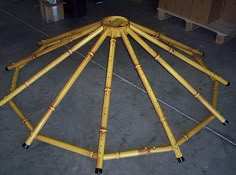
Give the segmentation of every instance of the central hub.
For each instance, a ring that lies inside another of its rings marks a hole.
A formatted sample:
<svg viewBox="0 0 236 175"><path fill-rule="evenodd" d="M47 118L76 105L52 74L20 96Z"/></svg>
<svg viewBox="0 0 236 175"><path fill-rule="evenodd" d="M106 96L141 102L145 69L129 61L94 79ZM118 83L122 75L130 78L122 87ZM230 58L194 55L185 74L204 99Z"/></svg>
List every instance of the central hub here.
<svg viewBox="0 0 236 175"><path fill-rule="evenodd" d="M113 31L117 31L117 37L120 37L120 32L118 31L122 30L125 30L125 34L126 32L126 28L130 27L129 26L129 22L130 23L128 19L124 17L120 16L108 16L110 17L103 18L103 20L101 21L104 28L110 28L112 32Z"/></svg>
<svg viewBox="0 0 236 175"><path fill-rule="evenodd" d="M111 16L104 18L102 21L102 25L108 27L118 28L128 26L129 24L129 20L127 18L120 16Z"/></svg>

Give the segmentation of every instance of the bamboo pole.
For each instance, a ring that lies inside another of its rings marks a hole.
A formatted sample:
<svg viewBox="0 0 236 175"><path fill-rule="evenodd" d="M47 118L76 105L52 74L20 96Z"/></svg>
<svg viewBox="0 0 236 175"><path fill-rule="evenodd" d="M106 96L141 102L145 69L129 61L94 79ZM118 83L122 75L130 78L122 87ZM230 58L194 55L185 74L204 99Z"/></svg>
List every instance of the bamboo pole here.
<svg viewBox="0 0 236 175"><path fill-rule="evenodd" d="M54 41L59 40L63 38L68 37L68 36L76 34L80 32L85 31L88 29L89 29L94 26L101 23L100 21L98 22L96 22L82 27L74 29L70 31L66 32L62 34L60 34L45 40L40 40L42 41L38 42L38 46L39 45L47 44Z"/></svg>
<svg viewBox="0 0 236 175"><path fill-rule="evenodd" d="M51 138L40 134L38 134L36 138L38 140L52 145L75 153L83 155L87 157L93 158L93 156L94 152L91 151L74 145L60 141L56 139ZM29 131L33 131L33 129L34 129L32 125L19 108L12 100L9 102L10 107L15 111L18 117Z"/></svg>
<svg viewBox="0 0 236 175"><path fill-rule="evenodd" d="M41 77L46 73L57 65L64 60L74 52L78 49L84 45L92 39L103 31L103 27L100 27L100 28L93 32L88 36L82 40L70 49L69 49L64 53L57 58L55 60L45 67L40 71L36 74L26 81L25 82L25 83L21 85L1 100L0 101L0 106L4 105L7 102L13 98L18 94L23 91L23 90L29 86Z"/></svg>
<svg viewBox="0 0 236 175"><path fill-rule="evenodd" d="M185 134L179 139L177 143L179 144L177 145L180 145L184 143L190 139L190 138L196 134L203 128L213 120L215 119L215 116L213 115L211 115L205 119L192 129ZM212 105L215 109L217 105L218 91L219 82L215 81L214 82L213 86L212 101Z"/></svg>
<svg viewBox="0 0 236 175"><path fill-rule="evenodd" d="M213 87L213 92L212 101L212 105L215 109L217 106L218 94L219 82L215 81L214 80Z"/></svg>
<svg viewBox="0 0 236 175"><path fill-rule="evenodd" d="M46 46L44 45L41 46L32 53L32 56L29 56L15 63L11 63L13 64L7 66L6 69L8 71L17 67L19 67L23 65L24 65L24 61L22 60L25 60L29 57L31 57L35 54L40 52L44 50ZM20 64L18 63L21 62Z"/></svg>
<svg viewBox="0 0 236 175"><path fill-rule="evenodd" d="M106 141L107 128L108 118L109 109L110 101L111 90L112 82L113 69L114 61L115 50L116 42L116 31L112 31L111 36L110 43L109 56L107 66L106 80L105 84L104 93L103 105L101 122L99 135L99 139L97 156L97 160L95 172L96 174L101 173L102 173L103 163L104 157L104 153Z"/></svg>
<svg viewBox="0 0 236 175"><path fill-rule="evenodd" d="M41 56L54 50L67 44L92 32L100 27L100 25L96 25L92 27L85 31L83 31L79 33L74 35L58 41L57 44L55 41L54 45L46 45L48 44L43 45L44 47L44 49L40 49L41 47L37 50L31 55L11 65L7 66L6 70L10 70L21 65L26 64L31 61Z"/></svg>
<svg viewBox="0 0 236 175"><path fill-rule="evenodd" d="M104 155L104 160L107 160L118 159L131 157L140 156L153 154L165 152L172 151L172 147L170 146L162 146L158 147L149 147L151 148L146 147L142 149L134 150L125 151L110 153L108 153ZM96 157L97 155L95 154L94 156Z"/></svg>
<svg viewBox="0 0 236 175"><path fill-rule="evenodd" d="M195 62L190 59L184 55L178 52L172 48L156 39L142 31L135 27L131 25L130 28L143 37L155 44L163 49L167 51L173 55L174 55L178 58L192 66L206 74L220 82L225 85L229 85L229 82L224 79L218 75L211 71L207 69Z"/></svg>
<svg viewBox="0 0 236 175"><path fill-rule="evenodd" d="M76 153L84 156L92 158L92 157L94 153L94 152L91 151L74 145L61 141L59 141L59 140L48 137L38 134L36 137L37 140L47 143L60 148Z"/></svg>
<svg viewBox="0 0 236 175"><path fill-rule="evenodd" d="M8 102L13 111L17 114L18 117L29 131L32 131L33 129L33 127L29 121L22 112L19 108L13 101L14 100L11 100Z"/></svg>
<svg viewBox="0 0 236 175"><path fill-rule="evenodd" d="M23 143L23 147L27 149L36 137L40 131L46 123L50 117L62 100L74 83L84 69L91 59L92 58L94 54L100 46L107 36L108 32L108 30L105 30L97 41L92 48L88 53L84 59L78 67L74 72L65 85L52 103L49 107L45 114L42 117L38 123L35 128L27 138L24 144Z"/></svg>
<svg viewBox="0 0 236 175"><path fill-rule="evenodd" d="M66 40L75 40L72 38L75 38L75 36L81 36L79 35L84 36L86 34L88 34L97 29L100 27L101 27L101 23L98 23L94 25L85 30L81 31L77 33L74 33L70 35L59 39L54 41L49 42L44 44L45 45L48 47L49 46L54 45L58 43L62 42Z"/></svg>
<svg viewBox="0 0 236 175"><path fill-rule="evenodd" d="M187 141L193 136L197 133L215 118L214 115L211 115L205 119L197 125L192 129L182 136L177 142L178 145L181 145Z"/></svg>
<svg viewBox="0 0 236 175"><path fill-rule="evenodd" d="M142 82L155 110L159 118L164 129L174 151L177 159L179 160L177 161L183 161L182 153L181 153L180 149L176 143L176 141L174 135L171 130L171 128L170 128L166 118L162 110L148 81L135 53L130 43L128 38L124 32L122 30L121 34L123 41L126 47L137 72ZM130 30L127 30L127 32L130 32Z"/></svg>
<svg viewBox="0 0 236 175"><path fill-rule="evenodd" d="M161 40L158 38L156 38L170 46L177 48L177 49L182 51L187 54L191 56L195 56L196 54L190 51L178 46L166 41L162 40Z"/></svg>
<svg viewBox="0 0 236 175"><path fill-rule="evenodd" d="M20 68L18 67L16 67L14 72L12 81L10 91L11 92L16 89L18 79L19 75Z"/></svg>
<svg viewBox="0 0 236 175"><path fill-rule="evenodd" d="M224 124L227 124L228 122L210 103L197 91L176 71L157 53L148 45L136 34L131 30L129 28L128 32L144 49L158 62L180 83L184 87L197 99L200 100L198 101L204 105L212 114L218 118L218 120Z"/></svg>
<svg viewBox="0 0 236 175"><path fill-rule="evenodd" d="M201 56L205 55L200 51L184 44L171 38L170 38L163 34L155 31L146 27L140 25L133 22L131 22L131 26L132 25L141 30L149 34L150 35L151 35L162 40L164 41L162 42L167 42L172 44L174 46L184 49L183 52L184 50L188 51L193 52L191 53L196 54L200 56Z"/></svg>
<svg viewBox="0 0 236 175"><path fill-rule="evenodd" d="M215 119L215 116L213 115L211 115L205 119L197 125L192 129L185 134L179 139L177 143L179 144L177 145L180 145L186 142L192 137L196 134L208 124ZM215 81L214 82L213 86L212 101L212 105L215 109L217 105L218 90L219 82Z"/></svg>

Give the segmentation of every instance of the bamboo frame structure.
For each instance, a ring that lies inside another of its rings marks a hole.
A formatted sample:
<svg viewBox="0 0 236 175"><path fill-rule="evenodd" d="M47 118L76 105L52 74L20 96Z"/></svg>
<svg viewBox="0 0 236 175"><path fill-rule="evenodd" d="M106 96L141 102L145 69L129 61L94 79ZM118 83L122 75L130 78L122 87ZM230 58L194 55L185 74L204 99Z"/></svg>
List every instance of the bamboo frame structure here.
<svg viewBox="0 0 236 175"><path fill-rule="evenodd" d="M223 124L227 126L228 122L221 113L217 111L217 106L219 83L228 86L229 82L209 69L202 60L203 53L200 51L150 29L130 21L126 18L119 16L109 16L100 21L56 36L39 42L40 47L29 56L17 62L6 67L7 70L15 69L9 94L0 100L0 107L7 102L30 133L22 146L27 150L34 140L38 140L91 158L96 159L96 163L95 174L101 174L103 168L104 160L117 159L173 151L178 161L183 163L184 159L180 147L184 143L196 134L215 118ZM142 83L144 87L169 141L170 145L147 147L141 149L124 151L109 153L105 153L106 138L108 122L113 70L117 38L121 38L125 46ZM109 54L107 64L106 77L100 127L99 134L98 147L97 151L93 151L49 137L40 134L41 130L75 82L104 41L109 36L110 42ZM128 36L132 38L164 68L168 72L202 104L205 108L209 110L210 115L181 137L176 139L172 130L146 76ZM68 80L41 118L37 124L33 126L14 101L14 97L16 96L52 69L59 64L84 45L93 39L100 34L98 39ZM195 88L152 48L147 44L146 40L154 44L168 52L189 65L208 75L213 82L212 102L207 101ZM37 58L69 43L79 40L75 45L59 56L45 67L22 84L17 87L20 70L27 64Z"/></svg>

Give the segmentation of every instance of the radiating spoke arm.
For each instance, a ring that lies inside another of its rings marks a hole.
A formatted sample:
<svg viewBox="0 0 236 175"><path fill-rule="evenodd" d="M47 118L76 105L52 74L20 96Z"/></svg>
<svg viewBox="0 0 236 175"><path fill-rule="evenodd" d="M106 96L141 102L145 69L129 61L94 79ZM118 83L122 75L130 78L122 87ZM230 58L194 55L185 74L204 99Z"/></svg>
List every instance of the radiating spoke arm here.
<svg viewBox="0 0 236 175"><path fill-rule="evenodd" d="M229 85L229 82L224 79L218 75L202 66L194 61L190 59L184 55L178 52L172 48L162 42L158 40L146 33L142 31L134 26L131 25L130 28L134 31L140 35L158 46L167 51L171 54L176 56L178 58L192 66L206 74L211 77L215 79L225 85Z"/></svg>
<svg viewBox="0 0 236 175"><path fill-rule="evenodd" d="M93 32L88 36L75 45L70 49L69 49L64 53L57 58L52 62L45 67L44 68L29 79L23 84L21 85L13 91L6 96L1 100L0 101L0 106L4 105L7 102L13 98L18 94L37 80L53 68L64 60L72 54L78 49L84 45L92 39L103 31L103 27L100 27L100 28Z"/></svg>
<svg viewBox="0 0 236 175"><path fill-rule="evenodd" d="M105 30L97 41L92 48L88 53L84 59L78 67L74 72L65 85L52 103L49 107L45 114L42 117L38 123L35 128L31 133L29 137L28 137L23 145L23 147L28 148L29 146L46 123L50 117L62 100L70 89L78 77L84 69L91 59L95 53L107 36L108 32L108 30Z"/></svg>
<svg viewBox="0 0 236 175"><path fill-rule="evenodd" d="M95 172L101 172L102 170L104 158L104 154L106 141L107 129L109 108L110 102L111 89L112 81L113 70L114 60L115 51L116 39L116 31L113 31L111 34L110 44L109 55L107 66L106 80L105 84L104 93L103 105L101 123L99 135L98 151L97 156L97 160Z"/></svg>
<svg viewBox="0 0 236 175"><path fill-rule="evenodd" d="M184 44L169 37L161 33L157 32L153 30L143 26L135 23L133 22L131 22L131 26L132 25L145 32L148 33L148 34L153 36L158 39L162 40L162 41L171 45L185 52L190 55L196 55L203 56L204 54L200 51Z"/></svg>
<svg viewBox="0 0 236 175"><path fill-rule="evenodd" d="M179 160L180 158L182 161L182 154L176 142L176 140L172 131L163 112L151 87L151 86L148 81L143 70L133 49L128 38L124 32L121 32L121 35L124 43L127 49L132 61L139 76L144 86L146 91L155 110L157 114L164 129L174 151L177 159ZM129 30L128 31L129 33Z"/></svg>
<svg viewBox="0 0 236 175"><path fill-rule="evenodd" d="M73 35L67 37L59 40L53 41L49 43L46 43L43 45L29 56L17 62L6 67L7 70L10 70L19 66L24 65L31 61L36 59L41 56L52 51L69 43L90 33L98 29L98 28L102 26L98 24L93 26L92 26L86 30Z"/></svg>
<svg viewBox="0 0 236 175"><path fill-rule="evenodd" d="M148 53L158 62L181 84L197 99L215 116L219 119L219 121L223 123L223 124L227 123L227 120L217 111L216 110L203 96L186 81L180 74L176 71L155 51L138 36L135 32L130 29L129 28L128 32Z"/></svg>

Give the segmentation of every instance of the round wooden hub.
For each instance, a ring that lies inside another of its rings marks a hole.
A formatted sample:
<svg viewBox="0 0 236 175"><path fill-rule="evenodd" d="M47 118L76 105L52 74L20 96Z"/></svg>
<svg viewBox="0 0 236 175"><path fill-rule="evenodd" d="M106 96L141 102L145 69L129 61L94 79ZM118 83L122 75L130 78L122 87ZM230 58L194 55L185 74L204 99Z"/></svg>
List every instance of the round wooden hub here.
<svg viewBox="0 0 236 175"><path fill-rule="evenodd" d="M126 30L129 26L130 22L127 18L120 16L110 16L108 17L107 17L102 20L102 24L104 28L110 28L112 32L113 31L117 31L117 37L120 37L119 31L122 30L124 30L126 34ZM110 34L109 35L110 37Z"/></svg>

